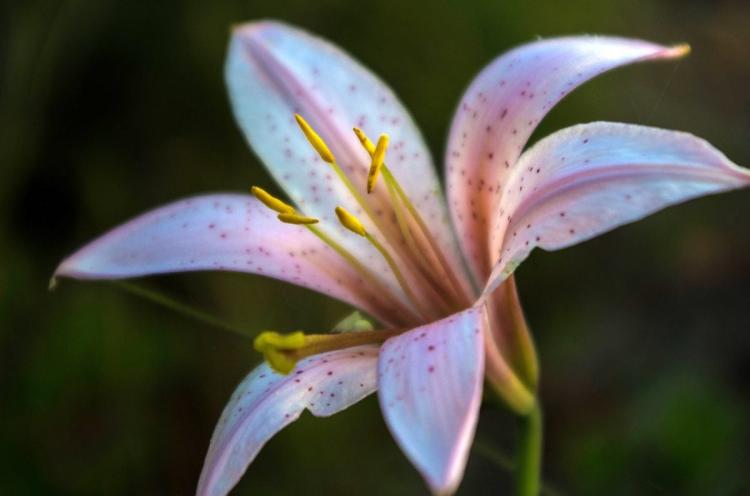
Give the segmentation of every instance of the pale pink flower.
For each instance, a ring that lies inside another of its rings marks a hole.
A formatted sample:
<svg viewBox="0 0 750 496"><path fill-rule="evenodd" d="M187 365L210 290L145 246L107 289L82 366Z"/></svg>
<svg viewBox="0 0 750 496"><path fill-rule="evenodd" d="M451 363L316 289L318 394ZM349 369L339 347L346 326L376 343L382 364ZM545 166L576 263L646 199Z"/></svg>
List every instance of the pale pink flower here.
<svg viewBox="0 0 750 496"><path fill-rule="evenodd" d="M307 287L348 303L374 317L384 330L323 337L325 345L292 344L302 358L289 375L276 374L266 363L256 368L240 385L226 407L212 439L197 492L203 495L224 495L232 489L264 443L307 409L319 417L334 414L377 390L383 415L393 436L435 493L451 493L461 480L477 420L485 376L515 410L522 414L534 406L537 370L534 353L515 292L512 272L536 246L550 251L567 247L681 201L748 185L750 175L704 141L688 134L635 125L601 122L578 125L552 134L524 151L531 134L548 111L574 88L602 72L630 63L679 57L687 52L686 46L665 47L642 41L610 37L581 36L542 40L518 47L495 60L478 75L460 101L449 136L445 165L448 202L444 198L430 155L409 114L388 87L348 55L327 42L295 28L269 21L241 25L233 31L226 66L226 77L234 113L250 145L294 203L295 214L320 219L314 227L279 222L274 213L249 194L214 194L186 199L149 212L104 235L62 262L55 275L86 279L112 279L181 271L228 270L261 274ZM374 136L386 132L390 137L385 176L370 195L364 192L371 159L351 130L355 126ZM324 139L350 185L312 148L295 123L295 112L305 117ZM333 213L338 205L357 216L368 239L344 227ZM271 352L286 353L281 345L271 345Z"/></svg>

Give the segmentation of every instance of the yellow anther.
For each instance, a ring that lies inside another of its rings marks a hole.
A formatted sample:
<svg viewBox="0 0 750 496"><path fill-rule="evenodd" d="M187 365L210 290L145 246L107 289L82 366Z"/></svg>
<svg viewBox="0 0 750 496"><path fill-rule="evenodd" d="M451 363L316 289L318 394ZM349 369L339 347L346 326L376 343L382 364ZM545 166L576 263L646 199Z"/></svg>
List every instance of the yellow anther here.
<svg viewBox="0 0 750 496"><path fill-rule="evenodd" d="M306 343L305 334L301 331L294 332L290 334L282 334L272 331L264 331L257 336L254 341L254 349L263 354L264 358L274 370L282 374L287 374L293 370L299 358L298 358L294 352L304 347Z"/></svg>
<svg viewBox="0 0 750 496"><path fill-rule="evenodd" d="M362 145L368 153L372 156L375 151L375 145L366 135L360 128L356 127L352 129Z"/></svg>
<svg viewBox="0 0 750 496"><path fill-rule="evenodd" d="M367 233L361 222L353 215L340 206L336 206L335 212L341 224L349 230L363 237L367 237Z"/></svg>
<svg viewBox="0 0 750 496"><path fill-rule="evenodd" d="M302 215L295 213L281 213L276 217L282 222L290 224L304 225L315 224L319 222L319 219Z"/></svg>
<svg viewBox="0 0 750 496"><path fill-rule="evenodd" d="M389 140L388 134L381 134L374 152L372 155L372 160L367 179L367 192L371 193L379 176L380 170L384 163L385 155Z"/></svg>
<svg viewBox="0 0 750 496"><path fill-rule="evenodd" d="M300 128L311 145L318 153L323 161L332 164L335 162L334 156L322 138L317 133L300 114L295 114L295 118Z"/></svg>
<svg viewBox="0 0 750 496"><path fill-rule="evenodd" d="M295 211L294 207L273 196L261 188L256 186L251 186L251 193L266 206L272 210L282 214L293 214Z"/></svg>

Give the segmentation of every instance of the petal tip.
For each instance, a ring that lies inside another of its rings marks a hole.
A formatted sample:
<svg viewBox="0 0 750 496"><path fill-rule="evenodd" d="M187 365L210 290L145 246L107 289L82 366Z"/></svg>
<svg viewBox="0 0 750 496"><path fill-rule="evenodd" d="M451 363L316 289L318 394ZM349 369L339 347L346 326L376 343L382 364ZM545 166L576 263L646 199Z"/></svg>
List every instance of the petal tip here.
<svg viewBox="0 0 750 496"><path fill-rule="evenodd" d="M424 477L429 487L430 493L434 496L451 496L456 493L463 477L465 462L461 462L457 467L459 467L449 475L440 479L432 479L428 477Z"/></svg>
<svg viewBox="0 0 750 496"><path fill-rule="evenodd" d="M49 288L51 290L55 290L59 282L60 278L64 278L85 279L87 274L81 255L88 246L88 245L62 260L55 269L50 279Z"/></svg>
<svg viewBox="0 0 750 496"><path fill-rule="evenodd" d="M685 57L691 53L692 49L689 43L679 43L667 48L666 52L667 56L674 58L681 58Z"/></svg>
<svg viewBox="0 0 750 496"><path fill-rule="evenodd" d="M68 257L61 261L52 274L49 281L48 288L50 291L54 290L58 285L60 277L68 277L70 274L69 266L71 257Z"/></svg>
<svg viewBox="0 0 750 496"><path fill-rule="evenodd" d="M62 260L56 268L50 278L48 286L48 291L53 291L57 289L62 278L77 279L102 279L95 272L87 271L81 255L82 251L87 247L84 248Z"/></svg>
<svg viewBox="0 0 750 496"><path fill-rule="evenodd" d="M230 33L232 37L237 37L248 38L260 36L270 31L283 29L289 27L284 23L274 19L263 19L238 23L230 24Z"/></svg>
<svg viewBox="0 0 750 496"><path fill-rule="evenodd" d="M422 475L432 494L451 494L455 492L463 476L475 430L481 401L484 370L484 320L479 309L471 308L432 324L413 329L386 342L381 349L378 364L379 379L378 392L381 407L387 426L404 453Z"/></svg>

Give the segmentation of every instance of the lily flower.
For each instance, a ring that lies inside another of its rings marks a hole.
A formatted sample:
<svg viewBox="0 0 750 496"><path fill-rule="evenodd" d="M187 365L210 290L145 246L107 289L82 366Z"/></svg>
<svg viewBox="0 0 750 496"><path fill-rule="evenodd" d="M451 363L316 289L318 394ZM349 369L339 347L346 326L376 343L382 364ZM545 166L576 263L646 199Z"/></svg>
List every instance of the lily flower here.
<svg viewBox="0 0 750 496"><path fill-rule="evenodd" d="M227 405L212 438L198 486L200 495L226 495L267 441L306 410L317 416L331 416L377 390L382 413L397 443L435 493L452 493L460 483L476 426L485 377L516 413L527 414L536 408L537 361L515 288L513 272L534 248L555 250L571 246L681 201L747 186L750 175L706 142L689 134L635 125L604 122L583 124L558 131L527 148L529 137L548 111L574 88L605 71L636 62L679 58L689 52L686 45L668 47L632 39L586 36L545 39L520 46L494 60L477 76L461 99L450 131L445 162L446 201L424 140L404 106L384 83L336 46L299 29L273 20L236 26L229 45L225 75L234 114L248 142L291 201L281 200L256 187L251 194L215 194L193 197L153 210L107 233L62 262L54 275L83 279L113 279L182 271L221 270L253 273L284 280L340 299L376 319L378 330L316 334L263 332L254 345L268 359L242 381Z"/></svg>

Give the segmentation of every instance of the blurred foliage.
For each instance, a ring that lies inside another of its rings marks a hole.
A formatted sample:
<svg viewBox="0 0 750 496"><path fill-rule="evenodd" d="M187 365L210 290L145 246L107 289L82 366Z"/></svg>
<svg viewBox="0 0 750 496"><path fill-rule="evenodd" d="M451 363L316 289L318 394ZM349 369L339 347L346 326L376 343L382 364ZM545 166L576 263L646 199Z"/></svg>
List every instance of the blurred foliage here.
<svg viewBox="0 0 750 496"><path fill-rule="evenodd" d="M55 263L83 242L137 213L179 197L212 190L239 190L272 182L245 145L232 120L222 81L222 64L230 24L269 16L302 25L339 43L392 84L422 126L436 157L441 157L450 116L463 89L478 70L501 51L538 36L590 32L635 36L663 42L690 41L694 55L677 64L639 66L608 74L578 90L546 119L538 135L575 123L604 119L681 129L705 137L738 163L750 164L750 29L750 4L742 0L482 1L432 0L362 2L282 0L129 2L114 0L8 0L0 6L0 353L0 494L189 494L193 492L213 425L235 384L258 360L247 340L187 319L101 283L64 282L54 294L45 290ZM750 198L747 191L696 201L563 252L534 254L519 272L519 287L541 352L546 426L545 478L562 494L746 494L748 490L750 379L750 229ZM425 487L388 435L373 397L330 420L305 416L270 442L250 469L235 493L239 494L393 494L424 494ZM304 290L249 276L209 273L154 278L143 283L251 331L266 328L330 328L350 309ZM509 452L517 429L513 417L488 404L483 409L476 450L470 460L461 494L501 494L511 477L488 452Z"/></svg>

